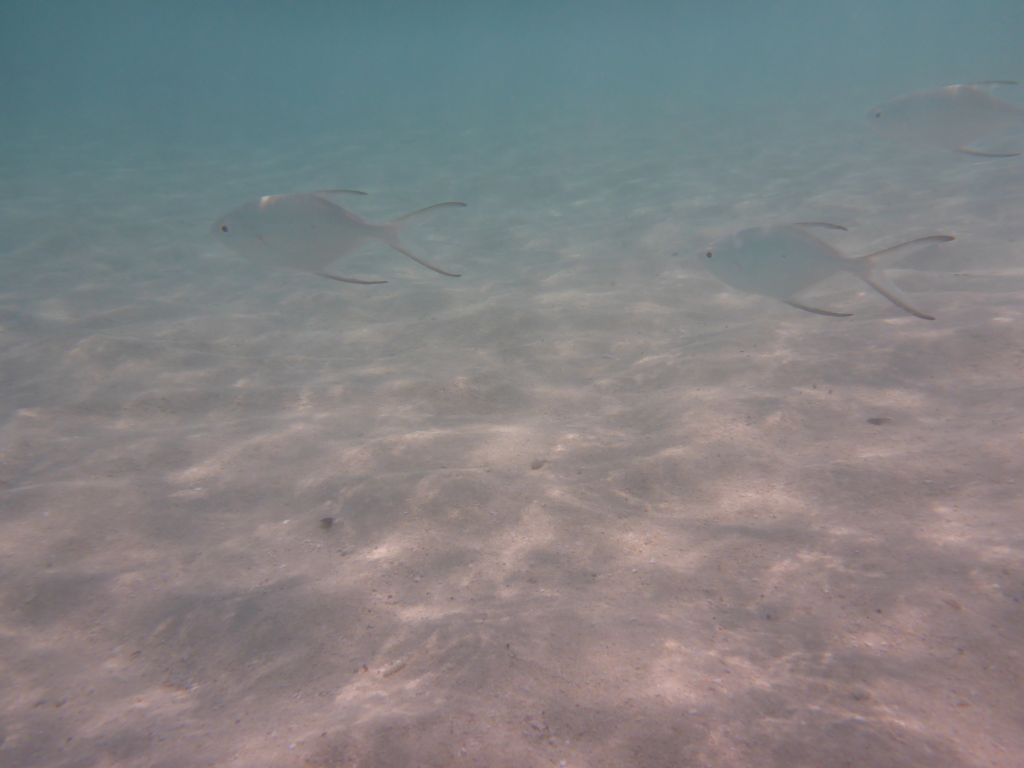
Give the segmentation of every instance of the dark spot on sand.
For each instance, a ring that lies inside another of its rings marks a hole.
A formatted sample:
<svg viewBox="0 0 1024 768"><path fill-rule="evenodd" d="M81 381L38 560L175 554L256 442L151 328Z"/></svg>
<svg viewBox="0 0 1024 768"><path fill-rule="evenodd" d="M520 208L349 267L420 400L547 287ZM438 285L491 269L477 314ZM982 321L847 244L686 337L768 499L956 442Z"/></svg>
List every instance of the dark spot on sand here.
<svg viewBox="0 0 1024 768"><path fill-rule="evenodd" d="M892 419L885 417L873 417L866 419L866 422L875 426L879 426L890 423Z"/></svg>
<svg viewBox="0 0 1024 768"><path fill-rule="evenodd" d="M321 529L325 531L331 530L333 526L334 522L334 517L328 516L320 519L319 524Z"/></svg>
<svg viewBox="0 0 1024 768"><path fill-rule="evenodd" d="M536 459L532 461L530 466L531 470L538 470L542 468L547 462L546 460L542 459Z"/></svg>

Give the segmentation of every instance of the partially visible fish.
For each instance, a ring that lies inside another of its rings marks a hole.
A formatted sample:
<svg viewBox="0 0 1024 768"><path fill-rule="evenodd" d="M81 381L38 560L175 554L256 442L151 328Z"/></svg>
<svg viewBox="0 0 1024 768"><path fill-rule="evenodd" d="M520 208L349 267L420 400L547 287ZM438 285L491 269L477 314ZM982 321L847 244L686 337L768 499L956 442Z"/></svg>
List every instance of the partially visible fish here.
<svg viewBox="0 0 1024 768"><path fill-rule="evenodd" d="M702 259L709 270L724 283L741 290L778 299L796 308L818 314L836 317L847 317L851 314L816 308L798 299L800 293L836 274L847 272L857 276L903 310L922 319L933 320L932 316L916 309L876 265L877 257L900 250L954 240L950 235L936 235L918 238L857 258L848 258L832 246L806 231L810 226L845 231L845 227L821 222L805 222L745 229L713 243Z"/></svg>
<svg viewBox="0 0 1024 768"><path fill-rule="evenodd" d="M366 284L383 284L386 280L367 280L343 277L324 271L330 264L351 253L370 240L377 239L416 262L442 275L456 278L461 275L437 267L409 251L399 238L399 227L410 219L441 208L466 206L464 202L443 202L420 209L383 223L372 223L327 199L329 195L342 194L366 195L361 191L336 189L307 193L265 196L245 204L225 215L212 225L211 232L233 250L255 262L267 266L286 267L347 283Z"/></svg>
<svg viewBox="0 0 1024 768"><path fill-rule="evenodd" d="M1020 151L997 151L983 148L985 144L1008 139L1021 140L1020 132L1024 131L1024 109L1010 102L997 98L990 93L991 87L1017 84L1012 81L988 81L978 83L949 86L900 96L873 108L868 114L868 119L875 128L886 135L984 157L1010 157L1020 155Z"/></svg>

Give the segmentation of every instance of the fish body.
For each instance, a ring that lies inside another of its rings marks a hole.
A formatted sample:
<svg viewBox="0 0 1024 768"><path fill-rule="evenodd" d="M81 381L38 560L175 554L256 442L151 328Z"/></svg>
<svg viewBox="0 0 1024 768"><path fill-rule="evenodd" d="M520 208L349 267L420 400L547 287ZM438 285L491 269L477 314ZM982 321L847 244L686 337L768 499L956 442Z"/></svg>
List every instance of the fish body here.
<svg viewBox="0 0 1024 768"><path fill-rule="evenodd" d="M782 225L746 229L733 234L715 243L705 256L706 267L722 281L738 289L771 297L784 301L820 282L842 272L846 268L842 255L832 246L795 225Z"/></svg>
<svg viewBox="0 0 1024 768"><path fill-rule="evenodd" d="M952 236L938 235L920 238L859 258L847 258L836 248L807 231L810 226L842 230L840 225L820 223L801 223L758 227L741 230L717 241L704 253L704 265L721 281L740 290L777 299L802 310L830 316L850 316L845 313L834 312L807 305L799 299L801 293L829 278L844 272L857 276L902 309L922 319L935 319L913 307L899 289L888 280L875 263L878 256L910 247L952 240Z"/></svg>
<svg viewBox="0 0 1024 768"><path fill-rule="evenodd" d="M1019 155L1019 151L997 152L978 148L978 144L1006 139L1024 128L1024 109L1012 103L996 97L990 91L993 86L1013 84L1008 81L954 85L899 96L873 108L868 114L868 121L883 135L981 156L1004 157Z"/></svg>
<svg viewBox="0 0 1024 768"><path fill-rule="evenodd" d="M440 203L384 223L373 223L329 200L327 195L342 193L364 194L350 190L333 190L328 192L320 192L265 196L242 205L217 220L211 228L212 233L228 247L261 266L283 267L311 273L341 281L367 284L385 282L380 280L360 280L340 277L323 271L333 263L354 252L370 240L377 239L435 272L453 277L458 275L441 269L412 254L399 240L399 227L404 221L437 208L466 205L460 202Z"/></svg>

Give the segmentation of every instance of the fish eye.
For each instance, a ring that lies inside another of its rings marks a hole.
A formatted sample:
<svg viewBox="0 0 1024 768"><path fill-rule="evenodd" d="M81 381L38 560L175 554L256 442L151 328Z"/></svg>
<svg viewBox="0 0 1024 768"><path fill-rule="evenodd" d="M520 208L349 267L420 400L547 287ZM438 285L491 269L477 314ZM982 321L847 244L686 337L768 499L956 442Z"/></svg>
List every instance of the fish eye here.
<svg viewBox="0 0 1024 768"><path fill-rule="evenodd" d="M229 232L229 227L225 224L220 225L220 230L225 233Z"/></svg>
<svg viewBox="0 0 1024 768"><path fill-rule="evenodd" d="M706 254L705 254L708 259L712 258L713 252L709 250Z"/></svg>

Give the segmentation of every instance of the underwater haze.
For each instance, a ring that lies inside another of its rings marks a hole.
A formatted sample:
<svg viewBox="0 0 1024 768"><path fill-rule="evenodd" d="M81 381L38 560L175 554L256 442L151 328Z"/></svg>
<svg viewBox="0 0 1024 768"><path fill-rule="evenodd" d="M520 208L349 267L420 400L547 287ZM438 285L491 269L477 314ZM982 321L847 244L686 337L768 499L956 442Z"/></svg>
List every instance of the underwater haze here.
<svg viewBox="0 0 1024 768"><path fill-rule="evenodd" d="M1024 760L1024 106L1024 5L1014 0L436 2L3 0L0 20L0 765L13 767L454 768L681 768L1018 768Z"/></svg>

